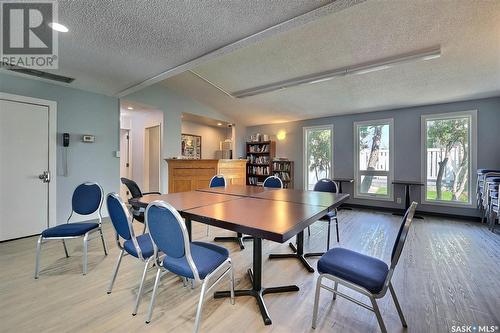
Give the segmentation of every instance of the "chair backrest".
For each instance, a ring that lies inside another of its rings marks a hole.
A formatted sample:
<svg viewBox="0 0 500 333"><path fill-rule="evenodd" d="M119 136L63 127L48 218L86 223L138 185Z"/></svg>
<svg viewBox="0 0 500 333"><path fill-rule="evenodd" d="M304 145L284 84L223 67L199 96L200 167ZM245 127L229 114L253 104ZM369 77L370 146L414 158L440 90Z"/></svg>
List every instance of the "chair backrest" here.
<svg viewBox="0 0 500 333"><path fill-rule="evenodd" d="M337 183L332 180L327 178L323 178L318 181L315 185L313 191L337 193L338 191Z"/></svg>
<svg viewBox="0 0 500 333"><path fill-rule="evenodd" d="M132 198L139 198L143 196L141 191L139 187L135 181L122 177L121 179L120 177L122 184L123 184L127 187L131 194Z"/></svg>
<svg viewBox="0 0 500 333"><path fill-rule="evenodd" d="M99 218L101 215L101 208L103 200L104 195L103 190L100 185L94 182L86 182L76 187L73 193L72 200L72 211L78 214L83 215L89 215L98 212Z"/></svg>
<svg viewBox="0 0 500 333"><path fill-rule="evenodd" d="M263 187L272 188L283 188L283 184L280 178L276 176L270 176L266 178L263 183Z"/></svg>
<svg viewBox="0 0 500 333"><path fill-rule="evenodd" d="M226 181L223 175L216 175L211 178L209 185L210 188L215 187L225 187L226 185Z"/></svg>
<svg viewBox="0 0 500 333"><path fill-rule="evenodd" d="M408 232L414 216L416 210L417 204L416 202L412 202L411 206L407 210L402 220L401 225L392 250L391 257L391 269L395 269L394 268L398 262L402 252L407 236Z"/></svg>
<svg viewBox="0 0 500 333"><path fill-rule="evenodd" d="M154 245L156 258L159 250L169 257L176 258L185 258L189 265L195 280L200 280L197 269L191 256L189 238L186 226L182 218L176 209L166 202L157 200L150 203L146 209L145 216L146 223L149 233Z"/></svg>
<svg viewBox="0 0 500 333"><path fill-rule="evenodd" d="M141 249L136 238L133 227L132 223L132 219L128 210L120 196L116 193L113 192L108 194L106 198L106 202L109 215L116 233L116 241L117 245L121 250L123 247L120 243L119 239L120 237L125 240L131 240L133 244L139 259L144 260Z"/></svg>
<svg viewBox="0 0 500 333"><path fill-rule="evenodd" d="M122 200L117 193L112 193L108 194L106 198L106 202L109 215L114 228L116 232L119 236L125 240L130 240L132 237L132 233L131 220L130 215L125 205Z"/></svg>

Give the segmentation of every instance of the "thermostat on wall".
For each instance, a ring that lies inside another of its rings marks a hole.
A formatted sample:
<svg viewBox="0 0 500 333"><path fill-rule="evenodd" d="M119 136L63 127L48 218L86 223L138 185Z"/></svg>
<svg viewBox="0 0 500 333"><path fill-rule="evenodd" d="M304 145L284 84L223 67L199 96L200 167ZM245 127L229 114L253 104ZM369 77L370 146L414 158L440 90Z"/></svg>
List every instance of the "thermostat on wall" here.
<svg viewBox="0 0 500 333"><path fill-rule="evenodd" d="M89 143L94 143L95 141L95 136L93 135L83 135L82 138L82 142Z"/></svg>

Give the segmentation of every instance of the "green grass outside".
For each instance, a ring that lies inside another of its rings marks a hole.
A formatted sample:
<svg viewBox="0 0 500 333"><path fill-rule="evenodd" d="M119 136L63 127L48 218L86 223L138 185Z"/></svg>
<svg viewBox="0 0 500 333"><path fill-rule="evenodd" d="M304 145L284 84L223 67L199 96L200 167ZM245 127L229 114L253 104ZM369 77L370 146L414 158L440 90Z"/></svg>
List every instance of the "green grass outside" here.
<svg viewBox="0 0 500 333"><path fill-rule="evenodd" d="M452 198L452 192L450 191L443 191L441 196L441 200L444 201L453 201ZM427 193L427 200L436 200L437 194L437 192L435 191L428 190ZM466 202L468 202L467 194L463 192L459 199L459 201Z"/></svg>

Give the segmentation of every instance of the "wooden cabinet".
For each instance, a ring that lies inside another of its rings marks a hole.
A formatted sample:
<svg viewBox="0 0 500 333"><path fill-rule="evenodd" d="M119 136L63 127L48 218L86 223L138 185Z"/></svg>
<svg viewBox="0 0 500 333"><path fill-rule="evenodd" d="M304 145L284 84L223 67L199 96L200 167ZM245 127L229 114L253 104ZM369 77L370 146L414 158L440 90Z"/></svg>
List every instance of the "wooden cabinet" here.
<svg viewBox="0 0 500 333"><path fill-rule="evenodd" d="M171 193L191 191L202 188L207 188L212 177L217 174L223 174L226 178L229 184L245 184L245 170L246 160L217 160L213 159L195 160L167 159L168 167L168 192Z"/></svg>
<svg viewBox="0 0 500 333"><path fill-rule="evenodd" d="M245 176L246 160L219 160L218 167L218 174L223 174L228 184L235 185L245 185L246 183Z"/></svg>

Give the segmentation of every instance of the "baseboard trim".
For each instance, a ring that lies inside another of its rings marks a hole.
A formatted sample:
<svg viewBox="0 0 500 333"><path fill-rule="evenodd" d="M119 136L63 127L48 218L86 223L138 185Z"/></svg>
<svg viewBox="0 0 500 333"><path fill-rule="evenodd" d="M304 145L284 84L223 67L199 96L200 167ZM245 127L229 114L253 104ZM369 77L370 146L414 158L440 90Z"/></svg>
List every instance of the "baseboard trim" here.
<svg viewBox="0 0 500 333"><path fill-rule="evenodd" d="M477 216L468 216L460 215L445 213L432 212L422 211L417 210L416 213L418 215L430 216L448 218L464 220L469 221L481 223L481 218ZM366 209L378 211L393 213L401 212L401 209L394 208L388 207L373 206L348 203L341 205L345 207Z"/></svg>

